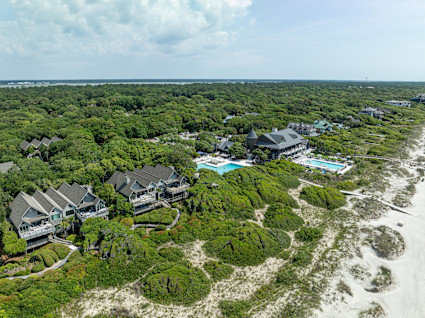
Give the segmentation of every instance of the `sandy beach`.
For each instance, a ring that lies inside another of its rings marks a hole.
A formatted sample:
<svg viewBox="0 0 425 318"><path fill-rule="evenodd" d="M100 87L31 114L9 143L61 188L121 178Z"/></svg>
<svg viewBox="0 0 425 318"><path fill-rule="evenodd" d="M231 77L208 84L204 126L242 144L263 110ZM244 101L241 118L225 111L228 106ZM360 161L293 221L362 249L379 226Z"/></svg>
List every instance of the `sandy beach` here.
<svg viewBox="0 0 425 318"><path fill-rule="evenodd" d="M404 209L416 216L405 214L389 209L379 219L361 222L364 228L375 228L379 226L386 226L400 233L405 241L406 249L402 255L394 260L389 260L379 257L371 247L363 242L359 242L359 255L344 261L341 266L340 270L333 279L333 285L342 280L350 287L352 295L329 301L336 294L335 290L327 295L321 310L317 312L316 317L358 317L361 312L360 317L385 317L398 318L402 317L415 318L425 317L425 186L425 182L420 181L415 185L416 191L410 201L411 205ZM388 268L391 272L393 282L389 288L380 292L372 292L368 291L372 279L381 265ZM389 203L407 183L407 177L392 176L388 180L390 185L382 196ZM419 142L409 153L410 160L424 155L425 143L423 132ZM358 277L351 272L354 267L360 268L365 271ZM409 168L408 171L413 174L417 174L416 168ZM368 312L372 308L382 308L383 312L379 310ZM399 226L400 221L404 226Z"/></svg>

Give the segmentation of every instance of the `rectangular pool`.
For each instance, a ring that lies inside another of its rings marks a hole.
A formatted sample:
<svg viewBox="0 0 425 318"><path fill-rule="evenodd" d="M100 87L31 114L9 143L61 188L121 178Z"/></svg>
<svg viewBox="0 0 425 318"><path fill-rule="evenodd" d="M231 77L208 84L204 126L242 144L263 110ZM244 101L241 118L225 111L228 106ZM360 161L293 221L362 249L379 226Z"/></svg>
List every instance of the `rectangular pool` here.
<svg viewBox="0 0 425 318"><path fill-rule="evenodd" d="M205 169L209 169L215 171L221 175L222 175L227 172L240 168L243 168L244 166L232 163L228 163L228 164L218 167L211 165L202 163L197 165L197 170L205 168Z"/></svg>
<svg viewBox="0 0 425 318"><path fill-rule="evenodd" d="M308 159L303 161L300 163L307 165L311 167L322 169L332 170L334 171L338 171L344 168L346 166L345 165L328 162L319 160L312 159Z"/></svg>

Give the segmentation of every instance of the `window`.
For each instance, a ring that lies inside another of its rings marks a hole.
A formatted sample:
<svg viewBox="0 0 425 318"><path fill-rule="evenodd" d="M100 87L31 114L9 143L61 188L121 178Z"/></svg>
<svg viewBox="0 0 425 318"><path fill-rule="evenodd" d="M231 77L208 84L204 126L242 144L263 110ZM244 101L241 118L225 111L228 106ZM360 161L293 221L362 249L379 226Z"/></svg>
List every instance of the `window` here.
<svg viewBox="0 0 425 318"><path fill-rule="evenodd" d="M70 211L66 211L66 216L69 216L74 215L74 211L72 210L68 210Z"/></svg>
<svg viewBox="0 0 425 318"><path fill-rule="evenodd" d="M52 221L53 220L57 220L61 218L61 215L59 214L55 214L51 216Z"/></svg>

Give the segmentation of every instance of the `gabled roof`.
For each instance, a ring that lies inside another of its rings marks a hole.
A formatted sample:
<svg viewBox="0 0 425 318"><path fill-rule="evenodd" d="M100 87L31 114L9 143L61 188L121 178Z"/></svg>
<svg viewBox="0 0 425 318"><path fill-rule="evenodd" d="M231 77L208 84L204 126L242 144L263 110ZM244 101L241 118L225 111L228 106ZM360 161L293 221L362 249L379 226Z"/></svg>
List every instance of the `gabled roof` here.
<svg viewBox="0 0 425 318"><path fill-rule="evenodd" d="M58 137L54 136L51 138L51 142L53 143L59 141L63 140L62 139Z"/></svg>
<svg viewBox="0 0 425 318"><path fill-rule="evenodd" d="M41 142L41 141L35 138L31 141L31 144L36 148L38 148L40 146Z"/></svg>
<svg viewBox="0 0 425 318"><path fill-rule="evenodd" d="M12 202L10 206L11 211L10 218L14 226L18 228L22 222L22 218L29 209L32 208L38 211L47 215L49 215L38 202L32 197L24 192L20 192Z"/></svg>
<svg viewBox="0 0 425 318"><path fill-rule="evenodd" d="M256 144L257 146L261 146L272 149L276 149L280 150L296 145L303 143L304 138L293 130L288 128L280 131L273 132L260 136Z"/></svg>
<svg viewBox="0 0 425 318"><path fill-rule="evenodd" d="M247 138L248 139L257 139L258 137L255 132L253 128L252 128L250 132L248 133Z"/></svg>
<svg viewBox="0 0 425 318"><path fill-rule="evenodd" d="M49 213L55 208L62 210L59 205L55 203L53 199L51 198L46 194L41 192L42 191L37 190L33 195L33 198L43 207L45 211Z"/></svg>
<svg viewBox="0 0 425 318"><path fill-rule="evenodd" d="M15 166L14 162L12 161L8 161L10 162L0 163L0 173L6 173L14 166Z"/></svg>
<svg viewBox="0 0 425 318"><path fill-rule="evenodd" d="M135 174L149 180L155 184L159 184L160 183L162 179L159 177L155 175L151 174L139 169L136 169L132 172Z"/></svg>
<svg viewBox="0 0 425 318"><path fill-rule="evenodd" d="M234 142L230 141L226 141L224 142L218 146L218 148L220 151L227 152L232 145L233 147Z"/></svg>
<svg viewBox="0 0 425 318"><path fill-rule="evenodd" d="M46 193L56 204L61 210L64 210L68 204L75 206L75 204L74 204L62 194L55 189L53 188L49 188L46 192Z"/></svg>
<svg viewBox="0 0 425 318"><path fill-rule="evenodd" d="M83 187L76 183L72 183L74 184L72 186L64 182L59 188L58 191L62 194L76 206L78 206L80 203L88 193L88 190L84 189Z"/></svg>
<svg viewBox="0 0 425 318"><path fill-rule="evenodd" d="M47 146L49 146L52 141L46 137L43 137L41 141L41 143Z"/></svg>
<svg viewBox="0 0 425 318"><path fill-rule="evenodd" d="M107 183L112 185L116 191L122 194L127 197L131 197L130 196L133 191L132 189L131 189L136 181L135 179L128 176L128 184L126 181L126 174L125 174L121 172L114 172L114 173L111 177L107 182Z"/></svg>
<svg viewBox="0 0 425 318"><path fill-rule="evenodd" d="M20 145L19 147L24 150L27 150L31 145L32 144L24 140Z"/></svg>
<svg viewBox="0 0 425 318"><path fill-rule="evenodd" d="M142 170L142 171L153 175L156 176L165 181L168 181L169 179L175 171L172 169L168 167L165 167L159 164L154 167L153 167L149 165L145 165Z"/></svg>

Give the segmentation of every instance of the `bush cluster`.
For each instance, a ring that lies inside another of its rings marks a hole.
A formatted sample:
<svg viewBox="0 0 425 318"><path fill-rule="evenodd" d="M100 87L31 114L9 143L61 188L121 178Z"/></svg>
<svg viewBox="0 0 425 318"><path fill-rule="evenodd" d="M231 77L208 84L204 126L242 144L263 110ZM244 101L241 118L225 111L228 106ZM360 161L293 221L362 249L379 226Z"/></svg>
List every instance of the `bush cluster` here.
<svg viewBox="0 0 425 318"><path fill-rule="evenodd" d="M290 206L285 205L281 203L276 203L271 205L270 205L265 214L265 217L263 221L264 226L271 228L278 228L287 231L292 231L297 230L300 226L304 224L304 220L295 213L292 210Z"/></svg>
<svg viewBox="0 0 425 318"><path fill-rule="evenodd" d="M345 198L341 192L335 189L331 188L322 188L314 186L304 187L301 192L300 197L302 199L313 205L324 208L331 209L335 209L340 207L346 204Z"/></svg>
<svg viewBox="0 0 425 318"><path fill-rule="evenodd" d="M205 270L209 273L214 282L230 278L234 271L234 269L232 266L221 263L223 262L210 261L206 262L203 266Z"/></svg>
<svg viewBox="0 0 425 318"><path fill-rule="evenodd" d="M168 225L172 223L177 215L177 211L173 209L169 208L163 208L155 210L154 211L142 214L134 218L134 222L138 224L159 224Z"/></svg>

